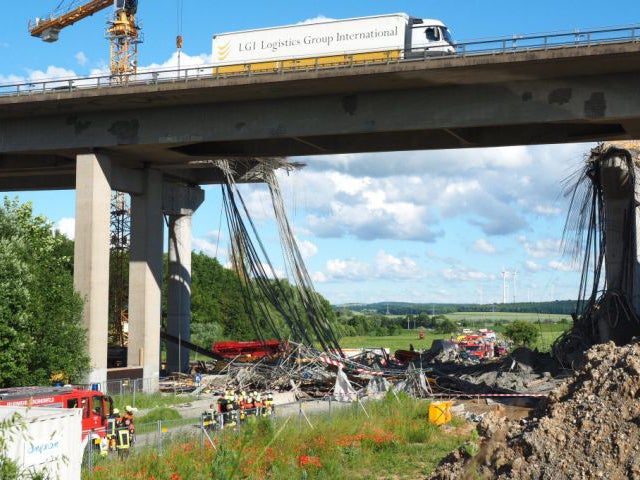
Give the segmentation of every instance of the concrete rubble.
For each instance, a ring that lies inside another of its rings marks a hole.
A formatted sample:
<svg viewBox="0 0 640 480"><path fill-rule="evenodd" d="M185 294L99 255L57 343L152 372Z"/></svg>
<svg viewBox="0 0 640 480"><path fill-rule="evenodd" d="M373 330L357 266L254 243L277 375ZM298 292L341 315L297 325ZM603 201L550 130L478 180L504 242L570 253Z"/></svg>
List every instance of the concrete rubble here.
<svg viewBox="0 0 640 480"><path fill-rule="evenodd" d="M526 479L640 479L640 355L640 343L636 342L619 348L610 342L592 347L586 354L584 366L552 392L550 396L524 420L515 421L493 414L484 415L477 427L481 440L477 455L470 457L469 453L473 448L462 448L448 456L429 479L446 480L471 478Z"/></svg>

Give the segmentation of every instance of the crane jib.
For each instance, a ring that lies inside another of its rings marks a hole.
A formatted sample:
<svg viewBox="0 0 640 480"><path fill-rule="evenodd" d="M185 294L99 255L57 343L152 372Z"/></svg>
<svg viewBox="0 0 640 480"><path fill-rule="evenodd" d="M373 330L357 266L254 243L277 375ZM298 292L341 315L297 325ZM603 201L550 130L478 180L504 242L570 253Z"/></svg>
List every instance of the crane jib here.
<svg viewBox="0 0 640 480"><path fill-rule="evenodd" d="M107 22L106 37L111 45L111 56L110 60L111 72L114 77L126 81L126 76L137 73L137 45L143 41L139 33L140 28L136 21L136 15L139 2L135 0L91 0L75 8L70 8L61 14L52 14L45 18L37 18L29 22L29 31L31 35L49 43L57 41L61 30L112 5L114 13L112 19Z"/></svg>
<svg viewBox="0 0 640 480"><path fill-rule="evenodd" d="M45 31L52 28L58 30L71 25L78 21L110 6L113 5L116 11L125 11L126 13L136 15L139 1L137 0L92 0L76 8L57 16L51 16L47 18L37 18L29 23L29 31L32 36L40 37Z"/></svg>

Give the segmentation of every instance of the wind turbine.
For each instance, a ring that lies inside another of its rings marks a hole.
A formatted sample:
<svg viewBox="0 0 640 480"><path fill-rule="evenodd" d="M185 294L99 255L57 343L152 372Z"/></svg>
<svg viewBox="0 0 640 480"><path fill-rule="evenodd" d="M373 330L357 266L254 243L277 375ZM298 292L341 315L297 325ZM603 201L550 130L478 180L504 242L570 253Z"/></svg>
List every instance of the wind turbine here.
<svg viewBox="0 0 640 480"><path fill-rule="evenodd" d="M513 278L513 303L516 303L516 284L517 270L515 270L512 272Z"/></svg>
<svg viewBox="0 0 640 480"><path fill-rule="evenodd" d="M506 304L507 294L506 278L507 278L509 272L506 271L503 266L503 269L501 273L502 274L503 282L503 304Z"/></svg>

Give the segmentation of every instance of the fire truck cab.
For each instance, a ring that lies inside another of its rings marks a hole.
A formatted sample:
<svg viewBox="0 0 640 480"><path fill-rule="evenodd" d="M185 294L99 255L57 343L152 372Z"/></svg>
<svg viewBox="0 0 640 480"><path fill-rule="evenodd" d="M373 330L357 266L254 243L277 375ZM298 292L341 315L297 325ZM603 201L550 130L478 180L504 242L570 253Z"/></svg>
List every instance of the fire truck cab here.
<svg viewBox="0 0 640 480"><path fill-rule="evenodd" d="M0 389L0 406L38 407L42 406L52 408L77 408L82 409L82 435L83 443L89 439L96 442L107 435L107 421L113 410L113 401L110 397L97 390L86 390L70 386L60 387L49 387L35 386L33 387L21 387Z"/></svg>

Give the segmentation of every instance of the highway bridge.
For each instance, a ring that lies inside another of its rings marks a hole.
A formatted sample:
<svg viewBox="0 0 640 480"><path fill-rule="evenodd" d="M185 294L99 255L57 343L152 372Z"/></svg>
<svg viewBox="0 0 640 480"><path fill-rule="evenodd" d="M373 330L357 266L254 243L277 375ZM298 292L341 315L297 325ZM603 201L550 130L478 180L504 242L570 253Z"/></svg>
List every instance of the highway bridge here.
<svg viewBox="0 0 640 480"><path fill-rule="evenodd" d="M163 214L170 217L169 335L189 340L190 217L204 197L199 185L219 182L221 173L210 160L219 158L236 159L239 173L251 167L256 156L321 155L338 153L505 146L640 138L640 35L640 27L629 27L626 38L600 39L598 35L582 35L574 41L556 44L541 36L534 46L513 47L524 39L502 40L502 47L486 51L460 46L459 55L368 65L355 65L263 74L223 77L202 68L168 78L166 72L147 73L122 85L107 77L0 86L0 191L77 188L75 285L85 298L85 315L92 361L91 382L105 381L106 361L110 191L114 189L132 194L132 228L129 307L129 366L144 368L144 377L157 377L159 362L160 297L162 274Z"/></svg>
<svg viewBox="0 0 640 480"><path fill-rule="evenodd" d="M501 50L476 51L471 44L456 56L409 61L217 78L207 67L162 81L167 72L152 73L122 86L106 77L0 87L0 191L75 187L75 155L98 150L130 168L155 167L171 178L194 184L218 183L220 174L205 161L215 157L238 157L276 155L304 155L558 143L640 138L640 27L630 30L624 41L586 42L550 45L546 36L538 48L516 48L503 41Z"/></svg>

